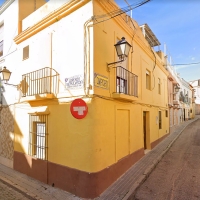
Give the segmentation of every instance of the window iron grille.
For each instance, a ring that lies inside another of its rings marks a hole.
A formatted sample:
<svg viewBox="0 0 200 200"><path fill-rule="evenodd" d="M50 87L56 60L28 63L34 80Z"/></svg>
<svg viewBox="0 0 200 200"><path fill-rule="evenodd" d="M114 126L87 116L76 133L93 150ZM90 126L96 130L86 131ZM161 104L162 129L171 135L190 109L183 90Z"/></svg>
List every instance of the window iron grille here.
<svg viewBox="0 0 200 200"><path fill-rule="evenodd" d="M162 129L162 113L163 112L159 111L159 129Z"/></svg>
<svg viewBox="0 0 200 200"><path fill-rule="evenodd" d="M47 160L48 156L48 150L47 152L48 144L48 115L30 115L29 118L29 155L30 155L39 159L43 160Z"/></svg>

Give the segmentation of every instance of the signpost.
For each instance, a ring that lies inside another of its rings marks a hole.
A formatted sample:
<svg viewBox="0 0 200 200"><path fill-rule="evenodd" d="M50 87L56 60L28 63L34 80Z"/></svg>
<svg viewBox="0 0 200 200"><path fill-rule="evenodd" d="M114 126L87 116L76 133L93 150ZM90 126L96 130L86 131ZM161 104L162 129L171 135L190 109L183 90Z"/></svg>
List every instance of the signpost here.
<svg viewBox="0 0 200 200"><path fill-rule="evenodd" d="M80 99L75 99L71 104L70 108L71 114L72 114L74 118L78 119L82 119L86 116L88 112L88 108L87 105L84 100Z"/></svg>
<svg viewBox="0 0 200 200"><path fill-rule="evenodd" d="M94 84L95 86L103 89L107 89L108 91L109 87L109 83L108 78L99 74L95 73L94 74Z"/></svg>

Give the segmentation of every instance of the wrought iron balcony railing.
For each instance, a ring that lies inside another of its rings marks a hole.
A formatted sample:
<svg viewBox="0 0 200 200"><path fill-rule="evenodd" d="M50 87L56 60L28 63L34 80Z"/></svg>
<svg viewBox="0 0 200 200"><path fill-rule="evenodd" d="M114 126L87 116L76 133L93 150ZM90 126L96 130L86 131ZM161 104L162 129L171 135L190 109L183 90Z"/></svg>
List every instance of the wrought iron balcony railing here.
<svg viewBox="0 0 200 200"><path fill-rule="evenodd" d="M59 75L54 69L47 67L40 69L26 74L22 75L21 87L22 95L23 97L36 95L45 94L54 94L58 93L58 89L59 89L58 85L59 81Z"/></svg>
<svg viewBox="0 0 200 200"><path fill-rule="evenodd" d="M132 73L126 69L120 66L116 67L114 67L116 76L116 89L115 93L121 93L126 94L132 96L138 97L138 76Z"/></svg>

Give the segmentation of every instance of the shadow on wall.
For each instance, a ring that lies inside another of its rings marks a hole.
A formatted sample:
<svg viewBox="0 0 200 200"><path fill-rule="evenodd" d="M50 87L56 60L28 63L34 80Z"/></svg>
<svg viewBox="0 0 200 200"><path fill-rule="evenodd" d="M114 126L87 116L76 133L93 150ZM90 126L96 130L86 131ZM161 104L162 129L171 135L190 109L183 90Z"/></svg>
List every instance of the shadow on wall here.
<svg viewBox="0 0 200 200"><path fill-rule="evenodd" d="M4 87L0 85L0 128L0 163L12 168L13 166L13 162L14 144L14 120L13 115L14 107L13 105L9 106L3 96L3 92L5 92L5 91Z"/></svg>
<svg viewBox="0 0 200 200"><path fill-rule="evenodd" d="M13 168L18 171L36 179L45 183L48 183L48 139L49 133L48 129L49 129L48 123L49 124L48 114L49 114L48 108L49 104L54 105L60 104L55 99L52 101L30 101L26 111L23 112L23 115L20 110L16 110L16 116L19 121L15 121L15 146L14 155ZM22 130L23 123L28 123L26 125L26 129ZM26 145L27 149L25 149L22 145ZM45 108L47 110L41 110L41 108ZM21 115L25 116L20 118ZM53 126L56 128L56 125Z"/></svg>
<svg viewBox="0 0 200 200"><path fill-rule="evenodd" d="M0 163L8 167L13 168L14 166L14 143L22 152L26 152L20 142L15 143L16 139L17 138L21 138L21 140L23 139L23 135L14 117L15 110L15 106L13 105L9 105L6 100L4 96L5 91L6 93L6 89L1 83L1 79L0 81ZM15 134L16 130L18 132L17 137ZM28 166L28 161L27 164Z"/></svg>
<svg viewBox="0 0 200 200"><path fill-rule="evenodd" d="M196 115L200 115L200 104L195 104L195 113Z"/></svg>

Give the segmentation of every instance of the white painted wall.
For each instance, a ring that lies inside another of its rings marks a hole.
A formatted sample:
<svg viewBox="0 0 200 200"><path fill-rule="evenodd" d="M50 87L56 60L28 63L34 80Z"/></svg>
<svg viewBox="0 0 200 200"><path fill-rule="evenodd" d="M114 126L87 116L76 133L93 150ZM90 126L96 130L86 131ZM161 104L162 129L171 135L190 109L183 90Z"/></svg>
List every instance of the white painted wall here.
<svg viewBox="0 0 200 200"><path fill-rule="evenodd" d="M84 94L83 90L76 90L70 91L65 88L65 79L77 75L82 75L84 78L84 24L93 14L93 9L92 2L90 2L85 5L79 9L62 19L56 22L50 26L23 42L18 45L18 61L20 68L18 71L18 77L23 74L27 73L46 67L51 67L57 71L60 75L60 93L65 93L66 96L71 96L79 94ZM23 48L27 46L29 44L29 58L23 61ZM91 30L91 46L93 47L93 35ZM32 14L33 19L35 15L39 15L40 12L37 11ZM93 66L90 73L93 74ZM91 56L92 54L93 48L91 50ZM42 13L40 18L42 18ZM49 3L54 1L52 0Z"/></svg>
<svg viewBox="0 0 200 200"><path fill-rule="evenodd" d="M179 77L179 81L181 88L179 92L179 94L182 90L184 97L187 93L188 94L188 98L192 98L190 91L189 83L184 80L183 78ZM190 118L189 113L190 109L190 105L187 103L183 103L182 108L185 109L185 117L186 119Z"/></svg>
<svg viewBox="0 0 200 200"><path fill-rule="evenodd" d="M38 22L49 14L53 12L63 5L71 1L72 0L51 0L49 1L44 5L37 10L33 13L28 16L28 17L23 20L22 25L22 29L23 31L32 26Z"/></svg>
<svg viewBox="0 0 200 200"><path fill-rule="evenodd" d="M200 86L198 86L198 80L193 80L195 81L191 81L190 83L193 87L195 89L194 96L196 97L195 102L196 104L200 104Z"/></svg>
<svg viewBox="0 0 200 200"><path fill-rule="evenodd" d="M0 57L0 67L2 67L2 69L5 65L12 73L11 77L9 82L15 84L15 74L17 70L17 65L16 61L17 55L17 46L14 42L13 39L18 33L18 0L14 0L16 1L10 1L6 2L10 5L1 13L0 18L0 23L4 23L4 41L3 52L3 56ZM11 104L15 102L16 101L15 96L16 98L17 91L14 87L3 84L3 94L5 101L3 102L4 106L6 104ZM1 7L0 10L2 9Z"/></svg>

